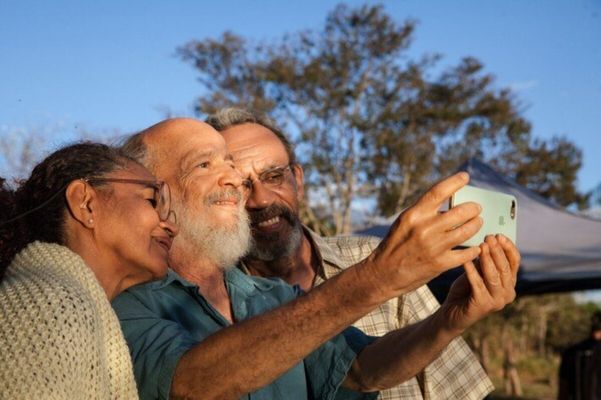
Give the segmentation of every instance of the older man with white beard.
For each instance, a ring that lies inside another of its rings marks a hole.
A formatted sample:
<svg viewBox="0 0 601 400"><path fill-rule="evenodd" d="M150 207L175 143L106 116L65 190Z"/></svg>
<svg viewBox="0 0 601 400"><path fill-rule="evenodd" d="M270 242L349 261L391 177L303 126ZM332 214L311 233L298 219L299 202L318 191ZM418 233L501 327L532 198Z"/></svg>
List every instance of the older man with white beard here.
<svg viewBox="0 0 601 400"><path fill-rule="evenodd" d="M141 398L211 398L288 399L373 397L369 392L392 386L416 374L470 325L513 300L519 253L509 240L500 240L461 250L452 249L475 233L481 225L477 204L466 204L442 215L438 213L439 206L449 195L467 183L468 174L458 174L440 182L398 220L387 239L367 259L301 297L296 290L281 281L248 276L231 267L247 250L249 235L244 208L249 186L234 167L222 137L208 125L192 119L173 119L157 124L129 140L124 149L171 185L174 207L180 222L180 234L171 249L170 264L173 270L161 281L134 287L119 296L113 304L118 314L133 357L135 373ZM443 271L464 262L466 272L457 282L440 310L427 319L374 341L352 329L347 329L344 336L336 334L382 302L418 287ZM478 256L480 260L480 273L471 261Z"/></svg>
<svg viewBox="0 0 601 400"><path fill-rule="evenodd" d="M209 260L216 265L228 266L235 265L241 256L245 254L249 247L250 233L248 215L239 205L243 203L243 196L240 191L232 188L227 188L223 190L211 192L202 202L202 208L198 210L185 206L180 202L175 203L173 209L183 222L181 226L192 245L189 251L190 255ZM229 203L239 206L232 211L237 215L236 221L231 226L214 224L207 220L206 216L212 216L211 207L224 205Z"/></svg>

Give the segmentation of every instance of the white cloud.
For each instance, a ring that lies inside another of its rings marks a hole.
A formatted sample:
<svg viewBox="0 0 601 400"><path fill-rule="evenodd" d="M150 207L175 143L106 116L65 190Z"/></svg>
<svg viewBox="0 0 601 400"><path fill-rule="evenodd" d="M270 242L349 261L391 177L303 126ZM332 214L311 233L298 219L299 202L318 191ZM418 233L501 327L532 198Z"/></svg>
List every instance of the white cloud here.
<svg viewBox="0 0 601 400"><path fill-rule="evenodd" d="M524 91L531 89L537 86L538 86L539 82L536 80L529 80L525 81L521 81L510 83L508 86L511 90L515 92Z"/></svg>

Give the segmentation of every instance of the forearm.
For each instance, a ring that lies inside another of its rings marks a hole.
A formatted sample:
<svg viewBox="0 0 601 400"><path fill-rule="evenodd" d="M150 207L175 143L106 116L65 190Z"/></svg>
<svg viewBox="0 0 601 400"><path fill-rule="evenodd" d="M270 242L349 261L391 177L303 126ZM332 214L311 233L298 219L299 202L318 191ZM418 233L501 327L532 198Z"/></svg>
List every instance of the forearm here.
<svg viewBox="0 0 601 400"><path fill-rule="evenodd" d="M514 244L502 236L497 239L487 235L486 242L480 245L481 250L478 269L472 261L464 263L464 272L453 284L442 307L430 317L420 322L389 334L364 349L353 366L345 384L349 387L365 391L371 391L391 387L415 375L435 359L446 346L466 329L492 312L500 310L515 298L515 284L520 261L519 253Z"/></svg>
<svg viewBox="0 0 601 400"><path fill-rule="evenodd" d="M474 259L480 252L478 247L459 250L452 249L473 235L481 227L481 221L477 216L481 209L475 204L463 204L444 214L439 214L440 204L468 181L468 174L460 173L437 184L413 206L402 214L393 225L390 232L379 247L357 267L350 268L303 297L281 308L220 331L186 353L177 365L171 393L191 398L235 398L264 386L272 381L331 337L385 301L419 287L447 269ZM422 344L410 359L420 359L423 352L438 354L439 350L433 352L431 345ZM395 370L411 371L411 362ZM366 361L366 369L379 362L371 359ZM428 337L426 332L418 334L421 338ZM382 354L387 360L391 354Z"/></svg>
<svg viewBox="0 0 601 400"><path fill-rule="evenodd" d="M348 270L301 297L283 306L264 314L233 325L212 335L186 353L178 363L172 383L171 394L172 398L238 398L244 394L258 389L268 384L308 355L312 351L383 301L395 295L375 288L367 264Z"/></svg>
<svg viewBox="0 0 601 400"><path fill-rule="evenodd" d="M417 375L433 361L437 358L447 345L463 332L448 328L442 309L421 321L389 333L376 341L361 352L352 367L343 386L356 390L367 392L386 389L397 385Z"/></svg>

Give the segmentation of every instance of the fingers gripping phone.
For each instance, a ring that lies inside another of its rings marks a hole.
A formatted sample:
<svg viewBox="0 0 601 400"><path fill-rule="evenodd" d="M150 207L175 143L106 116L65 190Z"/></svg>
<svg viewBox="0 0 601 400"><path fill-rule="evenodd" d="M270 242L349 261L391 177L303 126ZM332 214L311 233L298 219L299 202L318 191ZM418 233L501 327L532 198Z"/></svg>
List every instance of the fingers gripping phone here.
<svg viewBox="0 0 601 400"><path fill-rule="evenodd" d="M517 201L515 197L504 193L477 188L469 185L460 189L450 198L449 209L466 202L474 202L481 205L482 211L480 215L483 220L483 224L480 230L468 240L461 244L461 246L477 246L482 243L487 235L502 234L516 243L517 235Z"/></svg>

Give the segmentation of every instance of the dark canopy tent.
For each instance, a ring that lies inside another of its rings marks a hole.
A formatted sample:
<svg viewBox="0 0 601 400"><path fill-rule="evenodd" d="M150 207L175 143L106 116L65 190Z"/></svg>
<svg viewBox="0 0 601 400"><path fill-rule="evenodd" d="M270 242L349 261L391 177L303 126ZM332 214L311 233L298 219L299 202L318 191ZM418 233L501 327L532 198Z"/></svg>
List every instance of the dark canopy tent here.
<svg viewBox="0 0 601 400"><path fill-rule="evenodd" d="M470 173L471 179L470 184L477 187L509 193L515 196L518 202L518 227L517 242L522 255L522 262L518 278L517 290L519 295L594 289L601 289L601 221L587 218L568 212L528 189L503 176L481 161L471 159L459 168ZM461 268L456 268L433 280L429 285L439 299L444 297L451 283L461 272ZM386 224L372 227L358 233L384 237L390 226Z"/></svg>

